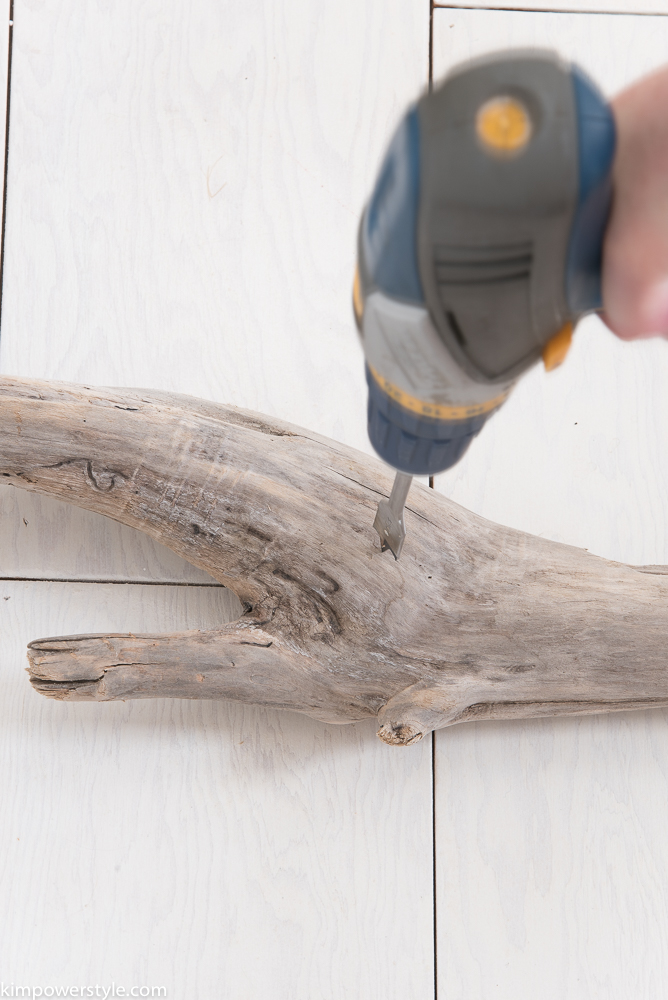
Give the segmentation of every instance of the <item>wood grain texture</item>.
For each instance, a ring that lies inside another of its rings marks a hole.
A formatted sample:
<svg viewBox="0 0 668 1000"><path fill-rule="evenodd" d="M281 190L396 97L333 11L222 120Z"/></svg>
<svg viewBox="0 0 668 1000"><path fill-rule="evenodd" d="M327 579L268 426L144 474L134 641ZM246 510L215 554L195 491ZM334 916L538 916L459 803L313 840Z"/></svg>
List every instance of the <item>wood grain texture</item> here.
<svg viewBox="0 0 668 1000"><path fill-rule="evenodd" d="M570 356L561 368L548 375L539 367L525 377L502 410L487 425L460 464L435 480L439 491L490 520L587 549L605 557L631 563L668 563L666 500L668 493L668 408L665 387L668 382L668 346L662 341L626 344L611 336L596 317L579 324ZM609 96L668 59L668 18L523 13L519 12L437 10L434 15L434 71L437 78L462 59L507 46L536 45L556 49L588 70Z"/></svg>
<svg viewBox="0 0 668 1000"><path fill-rule="evenodd" d="M5 315L1 361L4 372L98 383L139 385L194 394L267 412L311 427L356 442L364 441L364 380L350 302L358 217L391 131L407 103L427 83L428 25L421 0L372 0L327 6L300 0L266 0L252 6L197 0L186 8L169 2L88 3L85 19L76 3L17 1L8 211Z"/></svg>
<svg viewBox="0 0 668 1000"><path fill-rule="evenodd" d="M223 698L304 712L319 720L342 723L378 715L381 739L406 746L433 729L468 720L616 711L668 703L665 639L667 628L668 568L654 566L644 572L485 522L427 489L413 488L405 520L411 536L398 563L380 552L371 519L380 491L389 494L390 478L382 463L307 431L254 413L173 394L107 390L0 378L0 475L21 489L58 496L146 531L235 592L245 610L236 623L206 632L66 637L30 643L31 681L39 692L65 700L109 700L152 697Z"/></svg>
<svg viewBox="0 0 668 1000"><path fill-rule="evenodd" d="M439 732L436 742L436 798L438 973L439 996L461 1000L507 1000L537 996L550 1000L586 1000L604 996L613 1000L662 996L668 970L668 846L665 833L668 822L668 713L658 711L634 715L510 724L486 723Z"/></svg>
<svg viewBox="0 0 668 1000"><path fill-rule="evenodd" d="M6 984L65 985L87 983L167 986L167 997L303 1000L336 997L433 997L432 873L430 748L427 742L397 755L376 741L373 724L333 728L283 713L219 703L164 701L107 705L67 705L46 701L31 691L25 680L25 642L36 633L76 632L92 622L100 631L208 627L228 614L224 590L212 588L22 583L0 582L0 799L0 884L2 888L2 973Z"/></svg>

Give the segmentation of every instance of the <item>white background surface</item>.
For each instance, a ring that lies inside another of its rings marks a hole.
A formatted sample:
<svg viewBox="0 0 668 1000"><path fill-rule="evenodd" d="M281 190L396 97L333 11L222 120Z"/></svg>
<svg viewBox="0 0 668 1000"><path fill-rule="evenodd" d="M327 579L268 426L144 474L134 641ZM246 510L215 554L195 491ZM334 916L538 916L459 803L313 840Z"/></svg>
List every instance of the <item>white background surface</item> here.
<svg viewBox="0 0 668 1000"><path fill-rule="evenodd" d="M434 899L439 998L653 998L665 988L668 935L668 714L662 712L591 719L471 725L438 733L433 786L431 742L399 751L379 744L371 724L334 729L294 716L225 704L169 702L63 706L34 695L23 672L26 641L49 634L204 627L234 617L228 594L217 586L173 586L207 579L149 539L88 513L5 488L0 491L0 739L0 978L4 983L166 985L169 997L306 1000L348 997L425 998L434 996ZM240 5L227 2L15 0L0 370L11 374L173 390L257 408L367 450L362 362L349 309L357 220L390 133L404 107L428 83L430 10L424 0L343 0L330 6L291 0ZM437 488L487 517L629 562L668 563L665 523L668 345L623 345L592 320L583 325L562 370L529 375L457 468L437 480ZM609 94L668 57L668 16L557 14L441 8L432 19L434 76L470 55L515 44L556 47L589 70Z"/></svg>

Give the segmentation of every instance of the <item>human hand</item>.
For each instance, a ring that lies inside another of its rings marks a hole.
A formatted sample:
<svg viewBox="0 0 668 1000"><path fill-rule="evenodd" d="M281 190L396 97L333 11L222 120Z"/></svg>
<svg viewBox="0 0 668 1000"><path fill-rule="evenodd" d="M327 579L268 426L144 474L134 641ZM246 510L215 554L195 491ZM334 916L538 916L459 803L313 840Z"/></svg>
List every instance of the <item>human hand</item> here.
<svg viewBox="0 0 668 1000"><path fill-rule="evenodd" d="M612 103L617 126L617 150L614 167L614 201L603 249L602 293L604 310L603 319L613 332L623 340L660 335L668 339L668 66L640 81L621 93Z"/></svg>

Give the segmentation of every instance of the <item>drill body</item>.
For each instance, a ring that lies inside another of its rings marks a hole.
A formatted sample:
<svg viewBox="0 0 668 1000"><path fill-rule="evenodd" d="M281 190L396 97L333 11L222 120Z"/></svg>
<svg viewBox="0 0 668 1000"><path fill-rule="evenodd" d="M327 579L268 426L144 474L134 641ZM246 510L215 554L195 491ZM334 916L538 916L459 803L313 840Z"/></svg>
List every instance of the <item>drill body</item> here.
<svg viewBox="0 0 668 1000"><path fill-rule="evenodd" d="M457 463L490 416L503 404L519 377L542 357L547 368L555 367L567 353L574 324L583 314L600 308L601 249L611 201L611 169L615 145L615 122L605 100L582 72L547 52L518 52L481 59L456 70L406 112L392 140L360 223L353 307L364 350L368 388L368 432L373 447L386 462L408 476L437 474Z"/></svg>

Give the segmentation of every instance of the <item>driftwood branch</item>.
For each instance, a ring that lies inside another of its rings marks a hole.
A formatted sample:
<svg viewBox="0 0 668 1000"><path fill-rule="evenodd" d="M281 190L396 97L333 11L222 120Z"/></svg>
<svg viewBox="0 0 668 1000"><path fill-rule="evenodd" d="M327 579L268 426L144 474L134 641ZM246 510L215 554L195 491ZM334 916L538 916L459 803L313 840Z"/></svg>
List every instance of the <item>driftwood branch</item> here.
<svg viewBox="0 0 668 1000"><path fill-rule="evenodd" d="M328 722L345 723L377 715L380 735L387 743L409 744L431 730L462 721L601 712L667 705L668 578L661 567L633 568L487 522L418 484L412 488L406 512L408 537L400 562L382 554L372 525L378 499L390 493L392 474L382 463L310 432L249 412L188 397L1 378L0 383L0 473L4 482L88 508L144 531L234 591L246 609L238 622L210 631L155 635L75 636L31 642L28 652L32 685L41 693L69 701L158 697L223 698L299 711Z"/></svg>

